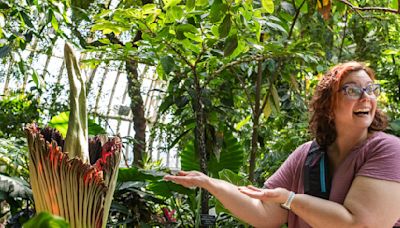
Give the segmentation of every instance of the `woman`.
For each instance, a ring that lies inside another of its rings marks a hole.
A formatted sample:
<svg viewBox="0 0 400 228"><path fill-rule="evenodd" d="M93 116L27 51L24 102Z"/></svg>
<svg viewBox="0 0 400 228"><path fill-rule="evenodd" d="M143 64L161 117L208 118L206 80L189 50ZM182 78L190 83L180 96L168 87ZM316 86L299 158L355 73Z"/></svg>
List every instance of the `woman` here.
<svg viewBox="0 0 400 228"><path fill-rule="evenodd" d="M349 62L335 66L327 72L317 86L311 105L310 131L315 138L316 144L325 156L327 168L320 171L327 171L326 175L320 175L326 178L328 189L327 199L305 193L305 163L308 158L312 142L306 143L297 148L277 171L265 183L264 190L252 186L244 187L238 187L224 181L208 177L202 173L194 171L188 172L180 171L177 176L166 175L165 179L188 187L197 186L206 189L219 200L237 217L256 227L279 227L283 224L287 223L289 227L301 228L312 227L375 227L379 228L400 226L400 138L381 132L387 125L386 117L377 107L377 97L380 92L380 86L374 83L375 76L373 71L362 63L354 62Z"/></svg>

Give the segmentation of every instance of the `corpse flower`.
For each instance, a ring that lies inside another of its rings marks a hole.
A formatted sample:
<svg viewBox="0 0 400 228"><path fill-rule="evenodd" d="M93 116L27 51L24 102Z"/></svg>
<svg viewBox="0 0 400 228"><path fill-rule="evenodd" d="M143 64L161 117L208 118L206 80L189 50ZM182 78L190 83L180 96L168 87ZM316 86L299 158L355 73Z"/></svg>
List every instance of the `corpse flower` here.
<svg viewBox="0 0 400 228"><path fill-rule="evenodd" d="M65 141L57 130L49 128L40 129L36 124L29 124L25 130L28 140L30 178L36 210L37 214L45 211L66 218L72 228L95 227L105 227L116 183L120 158L121 142L118 137L110 138L98 136L88 140L88 128L87 119L85 78L80 72L77 60L70 45L66 44L64 50L70 86L70 111L68 129Z"/></svg>

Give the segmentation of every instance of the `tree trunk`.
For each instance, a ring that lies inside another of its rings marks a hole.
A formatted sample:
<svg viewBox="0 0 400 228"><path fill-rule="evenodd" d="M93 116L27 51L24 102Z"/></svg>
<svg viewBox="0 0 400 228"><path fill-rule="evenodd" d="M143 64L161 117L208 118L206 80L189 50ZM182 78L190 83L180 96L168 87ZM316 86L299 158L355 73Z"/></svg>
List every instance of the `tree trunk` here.
<svg viewBox="0 0 400 228"><path fill-rule="evenodd" d="M196 120L196 137L195 141L197 142L197 149L200 156L200 171L207 175L208 171L207 162L207 155L205 139L205 124L204 109L201 98L202 97L200 83L195 70L194 71L195 96L194 105ZM205 214L208 215L209 209L208 203L209 197L209 193L203 189L201 197L201 214ZM205 226L200 226L203 227Z"/></svg>
<svg viewBox="0 0 400 228"><path fill-rule="evenodd" d="M146 126L146 120L144 114L144 110L143 101L140 90L141 84L139 80L138 69L138 63L134 60L127 60L126 63L127 74L128 84L128 93L131 100L131 105L130 105L133 115L133 120L135 133L134 142L134 158L133 165L141 167L143 166L143 161L142 159L145 152L146 140L146 132L145 134Z"/></svg>
<svg viewBox="0 0 400 228"><path fill-rule="evenodd" d="M261 113L260 106L261 87L262 71L262 63L263 62L259 61L256 82L256 83L255 106L252 121L253 119L253 129L252 136L251 151L249 165L249 181L254 182L254 175L256 159L258 147L258 138L259 118Z"/></svg>

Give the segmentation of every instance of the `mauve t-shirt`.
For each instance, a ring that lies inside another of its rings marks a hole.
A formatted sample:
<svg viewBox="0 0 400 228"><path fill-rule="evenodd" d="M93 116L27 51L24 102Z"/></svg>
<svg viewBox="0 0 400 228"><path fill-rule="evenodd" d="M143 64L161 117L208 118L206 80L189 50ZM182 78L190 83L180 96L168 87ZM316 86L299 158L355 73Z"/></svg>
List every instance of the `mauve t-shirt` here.
<svg viewBox="0 0 400 228"><path fill-rule="evenodd" d="M376 132L366 140L353 148L353 149L335 171L332 178L331 189L329 200L342 204L351 186L353 179L357 176L365 176L378 179L400 182L400 138L381 132ZM264 187L269 189L278 187L282 187L300 194L304 194L303 177L303 168L305 160L312 142L307 142L299 147L293 152L276 172L269 178L265 182ZM300 218L289 210L288 221L288 228L309 228L310 226ZM400 226L400 220L398 220L395 226Z"/></svg>

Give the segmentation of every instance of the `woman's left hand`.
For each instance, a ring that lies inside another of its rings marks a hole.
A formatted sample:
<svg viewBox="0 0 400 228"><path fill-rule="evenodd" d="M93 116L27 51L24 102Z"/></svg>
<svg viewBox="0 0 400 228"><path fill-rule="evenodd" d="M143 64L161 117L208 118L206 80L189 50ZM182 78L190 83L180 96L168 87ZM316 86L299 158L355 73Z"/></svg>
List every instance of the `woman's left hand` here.
<svg viewBox="0 0 400 228"><path fill-rule="evenodd" d="M253 186L241 186L243 187L238 187L238 190L242 193L256 199L267 202L275 202L281 204L285 203L288 198L290 193L287 189L281 188L269 189L265 189L257 188Z"/></svg>

